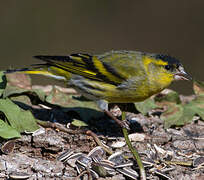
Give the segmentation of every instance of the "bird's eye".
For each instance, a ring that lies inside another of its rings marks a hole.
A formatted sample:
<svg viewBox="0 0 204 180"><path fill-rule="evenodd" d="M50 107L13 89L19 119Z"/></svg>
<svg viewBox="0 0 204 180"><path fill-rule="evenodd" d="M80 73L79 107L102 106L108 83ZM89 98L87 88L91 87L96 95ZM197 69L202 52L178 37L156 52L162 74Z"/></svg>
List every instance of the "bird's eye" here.
<svg viewBox="0 0 204 180"><path fill-rule="evenodd" d="M172 70L174 68L170 65L165 65L165 69L168 70Z"/></svg>

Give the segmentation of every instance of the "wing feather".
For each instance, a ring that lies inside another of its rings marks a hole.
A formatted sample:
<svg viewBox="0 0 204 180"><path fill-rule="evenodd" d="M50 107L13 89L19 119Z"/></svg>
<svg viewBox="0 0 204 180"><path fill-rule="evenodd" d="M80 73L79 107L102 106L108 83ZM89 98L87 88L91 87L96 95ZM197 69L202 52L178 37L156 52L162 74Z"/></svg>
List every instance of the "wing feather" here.
<svg viewBox="0 0 204 180"><path fill-rule="evenodd" d="M69 56L35 56L35 58L37 58L46 62L45 66L53 66L55 67L71 73L79 75L92 80L104 82L115 85L118 85L126 79L118 74L117 70L110 66L106 63L101 61L95 56L91 56L87 54L72 54Z"/></svg>

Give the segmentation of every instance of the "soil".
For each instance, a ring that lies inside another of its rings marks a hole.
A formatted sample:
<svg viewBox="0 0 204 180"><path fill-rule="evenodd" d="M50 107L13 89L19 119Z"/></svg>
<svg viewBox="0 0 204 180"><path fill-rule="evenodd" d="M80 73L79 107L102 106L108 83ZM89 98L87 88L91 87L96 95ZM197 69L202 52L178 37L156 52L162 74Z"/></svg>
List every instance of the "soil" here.
<svg viewBox="0 0 204 180"><path fill-rule="evenodd" d="M127 166L136 172L135 175L139 173L138 167L129 150L125 142L121 129L116 123L105 116L102 116L89 122L87 127L76 127L70 124L70 119L69 114L63 112L58 108L46 108L37 106L31 110L35 116L43 121L47 122L52 119L52 122L43 125L39 131L32 134L23 134L21 138L2 143L0 158L0 179L62 179L68 179L72 180L79 179L91 179L90 171L95 169L93 167L94 163L84 168L79 172L77 172L76 159L61 159L63 152L72 152L72 154L81 153L86 157L90 151L99 145L95 140L97 138L113 152L120 152L128 158L128 162L133 163ZM204 123L199 117L195 116L192 122L181 127L164 129L163 121L159 118L159 111L155 110L145 116L137 112L127 113L127 120L129 121L131 138L132 143L139 153L143 161L146 171L147 179L156 180L163 179L184 180L200 180L204 179ZM105 173L99 173L98 179L103 180L119 180L132 179L121 173L116 166L113 174ZM101 158L107 160L110 155L105 151ZM141 179L138 175L137 179Z"/></svg>

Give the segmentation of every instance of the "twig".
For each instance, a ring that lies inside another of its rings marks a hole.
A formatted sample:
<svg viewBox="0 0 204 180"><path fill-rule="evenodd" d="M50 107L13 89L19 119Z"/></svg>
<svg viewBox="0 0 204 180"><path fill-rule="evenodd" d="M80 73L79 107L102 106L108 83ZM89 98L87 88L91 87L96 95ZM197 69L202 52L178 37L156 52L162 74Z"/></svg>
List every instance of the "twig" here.
<svg viewBox="0 0 204 180"><path fill-rule="evenodd" d="M175 165L188 166L192 166L193 162L191 161L162 161L165 163L171 165Z"/></svg>
<svg viewBox="0 0 204 180"><path fill-rule="evenodd" d="M128 134L128 130L126 128L122 128L123 133L124 137L129 149L132 153L134 157L137 162L138 166L140 170L140 172L141 180L146 180L146 175L145 170L140 157L139 154L136 149L134 149L129 139ZM122 115L122 119L124 122L126 114L123 110Z"/></svg>
<svg viewBox="0 0 204 180"><path fill-rule="evenodd" d="M46 121L37 120L37 123L42 126L46 128L50 128L59 129L61 131L72 134L78 134L84 132L84 131L77 130L79 131L77 131L69 129L58 123L54 123Z"/></svg>
<svg viewBox="0 0 204 180"><path fill-rule="evenodd" d="M80 177L83 176L83 175L88 173L86 169L85 171L81 172L78 176L73 179L76 180L80 180Z"/></svg>
<svg viewBox="0 0 204 180"><path fill-rule="evenodd" d="M102 143L95 133L90 130L89 130L85 133L88 135L93 137L96 143L104 149L104 151L111 155L112 154L113 154L112 150L110 149Z"/></svg>

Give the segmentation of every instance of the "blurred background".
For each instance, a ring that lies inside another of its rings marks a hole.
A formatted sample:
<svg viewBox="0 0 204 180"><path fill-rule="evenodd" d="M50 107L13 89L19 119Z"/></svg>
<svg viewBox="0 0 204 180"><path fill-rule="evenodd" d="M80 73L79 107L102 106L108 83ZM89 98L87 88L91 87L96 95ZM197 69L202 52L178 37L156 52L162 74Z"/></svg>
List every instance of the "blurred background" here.
<svg viewBox="0 0 204 180"><path fill-rule="evenodd" d="M98 54L112 50L136 50L155 53L162 53L171 55L180 59L185 66L186 71L190 73L195 78L199 80L204 80L204 63L203 59L204 55L204 0L182 0L178 1L174 0L169 1L159 0L155 1L147 0L110 0L97 1L95 0L62 0L58 1L48 0L23 0L19 1L1 1L0 12L0 69L3 70L10 68L16 68L25 67L38 61L31 57L35 55L66 55L72 53L84 52L92 54ZM176 82L171 87L180 93L187 94L192 94L192 82ZM54 82L45 78L34 77L33 84L49 84Z"/></svg>

